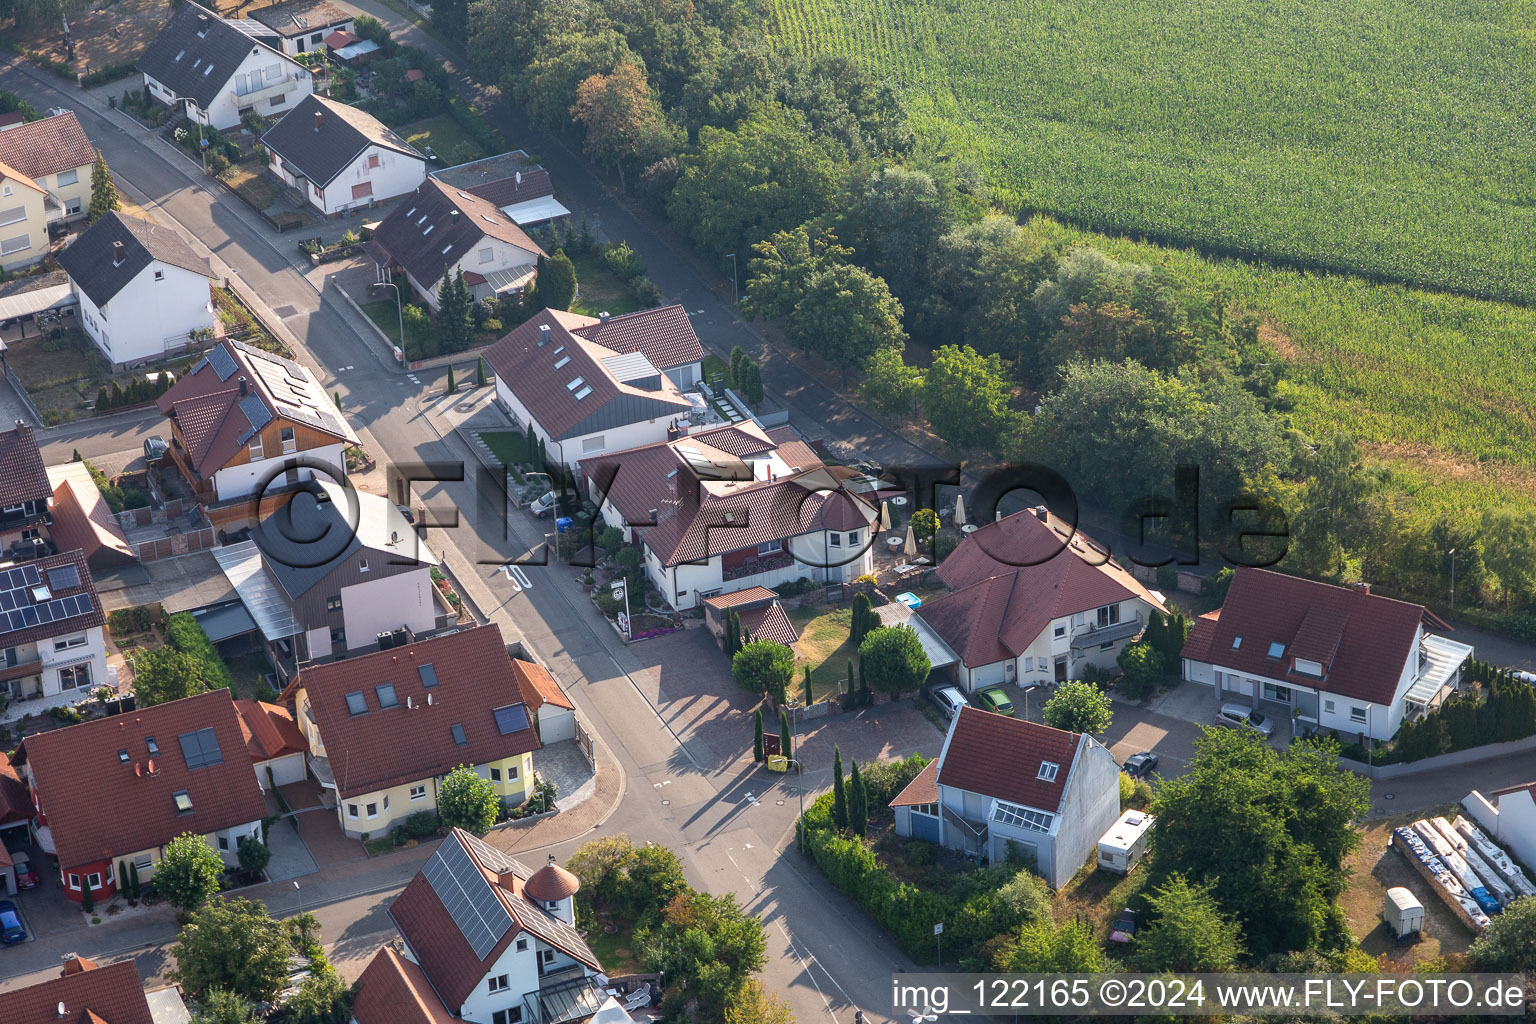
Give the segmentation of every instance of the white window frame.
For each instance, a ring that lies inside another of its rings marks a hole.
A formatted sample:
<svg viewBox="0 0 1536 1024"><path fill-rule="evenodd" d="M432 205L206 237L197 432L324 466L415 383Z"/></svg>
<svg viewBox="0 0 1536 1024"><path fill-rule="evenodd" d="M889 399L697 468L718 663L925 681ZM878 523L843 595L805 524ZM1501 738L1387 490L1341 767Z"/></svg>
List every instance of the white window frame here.
<svg viewBox="0 0 1536 1024"><path fill-rule="evenodd" d="M413 801L426 798L426 785L418 785L410 787L409 794L409 798Z"/></svg>
<svg viewBox="0 0 1536 1024"><path fill-rule="evenodd" d="M1118 602L1096 608L1096 620L1097 628L1105 628L1109 626L1118 624L1120 620L1120 607Z"/></svg>
<svg viewBox="0 0 1536 1024"><path fill-rule="evenodd" d="M93 891L102 888L102 875L98 872L92 872L86 875L85 881L88 887Z"/></svg>
<svg viewBox="0 0 1536 1024"><path fill-rule="evenodd" d="M1334 700L1323 700L1323 709L1325 713L1332 714L1336 713L1336 705Z"/></svg>
<svg viewBox="0 0 1536 1024"><path fill-rule="evenodd" d="M132 866L140 872L144 872L150 870L153 866L153 855L145 855L132 861Z"/></svg>
<svg viewBox="0 0 1536 1024"><path fill-rule="evenodd" d="M253 435L249 445L250 461L255 462L265 459L263 442L260 434Z"/></svg>
<svg viewBox="0 0 1536 1024"><path fill-rule="evenodd" d="M67 666L58 670L59 682L61 690L72 690L91 687L93 680L90 660L76 665Z"/></svg>
<svg viewBox="0 0 1536 1024"><path fill-rule="evenodd" d="M835 547L842 547L842 534L838 532L830 532L829 537L830 546Z"/></svg>
<svg viewBox="0 0 1536 1024"><path fill-rule="evenodd" d="M502 770L498 767L489 767L490 782L502 782Z"/></svg>
<svg viewBox="0 0 1536 1024"><path fill-rule="evenodd" d="M79 180L78 169L71 169L58 172L56 176L56 187L65 187L71 185L78 184Z"/></svg>
<svg viewBox="0 0 1536 1024"><path fill-rule="evenodd" d="M282 427L280 430L280 440L281 450L283 454L290 454L296 452L297 446L296 433L294 427Z"/></svg>
<svg viewBox="0 0 1536 1024"><path fill-rule="evenodd" d="M379 818L379 806L377 802L365 802L364 812L366 819L371 820Z"/></svg>
<svg viewBox="0 0 1536 1024"><path fill-rule="evenodd" d="M359 816L359 812L358 805L354 803L348 803L346 806L348 820L356 820Z"/></svg>
<svg viewBox="0 0 1536 1024"><path fill-rule="evenodd" d="M30 233L6 239L0 239L0 255L24 251L31 248Z"/></svg>
<svg viewBox="0 0 1536 1024"><path fill-rule="evenodd" d="M1358 706L1350 706L1350 719L1352 723L1361 724L1368 724L1369 711L1368 707Z"/></svg>
<svg viewBox="0 0 1536 1024"><path fill-rule="evenodd" d="M83 634L77 636L54 640L55 651L63 651L86 645L88 642L88 637Z"/></svg>
<svg viewBox="0 0 1536 1024"><path fill-rule="evenodd" d="M80 880L80 876L71 872L68 876L68 887L72 890L79 891L81 887Z"/></svg>
<svg viewBox="0 0 1536 1024"><path fill-rule="evenodd" d="M359 567L358 569L359 573L365 574L370 571L369 565L366 559L361 559L359 563Z"/></svg>
<svg viewBox="0 0 1536 1024"><path fill-rule="evenodd" d="M1064 622L1060 624L1056 624L1053 629L1053 638L1062 638L1066 636L1067 626Z"/></svg>
<svg viewBox="0 0 1536 1024"><path fill-rule="evenodd" d="M495 994L506 991L510 987L509 976L504 974L495 976L488 976L487 980L488 994Z"/></svg>
<svg viewBox="0 0 1536 1024"><path fill-rule="evenodd" d="M494 251L493 247L485 247L478 250L478 263L482 265L491 264L494 260Z"/></svg>
<svg viewBox="0 0 1536 1024"><path fill-rule="evenodd" d="M783 550L783 546L781 540L775 540L757 544L757 553L759 557L777 554Z"/></svg>

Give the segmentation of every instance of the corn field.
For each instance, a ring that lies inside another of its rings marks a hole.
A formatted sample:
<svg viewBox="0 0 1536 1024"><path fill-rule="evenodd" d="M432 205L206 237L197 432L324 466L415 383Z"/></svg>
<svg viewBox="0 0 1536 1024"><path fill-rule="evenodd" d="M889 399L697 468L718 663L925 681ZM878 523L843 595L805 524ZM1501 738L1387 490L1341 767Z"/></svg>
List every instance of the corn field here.
<svg viewBox="0 0 1536 1024"><path fill-rule="evenodd" d="M1536 5L1530 1L1372 0L1246 2L1219 0L774 0L776 45L800 51L854 56L904 92L919 130L943 133L955 151L987 165L1006 203L1017 210L1047 212L1084 227L1228 254L1536 305L1536 97L1530 73L1536 58Z"/></svg>

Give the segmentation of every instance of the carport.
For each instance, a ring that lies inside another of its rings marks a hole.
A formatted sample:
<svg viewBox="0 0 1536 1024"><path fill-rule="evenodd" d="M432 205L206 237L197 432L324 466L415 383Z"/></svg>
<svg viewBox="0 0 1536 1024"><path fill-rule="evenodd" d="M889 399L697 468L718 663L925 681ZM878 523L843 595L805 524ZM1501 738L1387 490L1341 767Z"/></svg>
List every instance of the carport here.
<svg viewBox="0 0 1536 1024"><path fill-rule="evenodd" d="M925 621L914 615L912 609L898 602L893 602L874 609L883 626L908 626L915 631L922 647L930 662L929 683L951 683L955 681L955 668L959 663L959 657ZM942 670L943 674L937 680L933 674Z"/></svg>

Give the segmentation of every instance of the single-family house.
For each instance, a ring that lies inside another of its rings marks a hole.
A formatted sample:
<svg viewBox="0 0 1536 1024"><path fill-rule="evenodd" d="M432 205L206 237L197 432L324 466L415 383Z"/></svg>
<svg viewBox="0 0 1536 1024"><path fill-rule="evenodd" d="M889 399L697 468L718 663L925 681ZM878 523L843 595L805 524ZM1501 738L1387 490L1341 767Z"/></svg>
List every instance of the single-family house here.
<svg viewBox="0 0 1536 1024"><path fill-rule="evenodd" d="M32 427L19 419L11 430L0 432L0 559L7 560L34 558L57 550L51 543L53 489Z"/></svg>
<svg viewBox="0 0 1536 1024"><path fill-rule="evenodd" d="M574 739L576 719L574 705L558 684L542 665L513 657L512 667L525 703L533 714L535 726L542 745Z"/></svg>
<svg viewBox="0 0 1536 1024"><path fill-rule="evenodd" d="M304 194L310 204L327 216L411 192L426 179L426 158L394 131L363 110L311 93L262 136L273 174Z"/></svg>
<svg viewBox="0 0 1536 1024"><path fill-rule="evenodd" d="M236 127L246 111L269 117L281 115L314 90L311 72L293 59L192 0L186 0L173 10L170 19L136 63L151 96L194 121L221 130Z"/></svg>
<svg viewBox="0 0 1536 1024"><path fill-rule="evenodd" d="M6 752L0 750L0 849L4 848L7 840L13 840L15 845L26 841L32 812L31 799L21 778ZM14 877L11 891L14 892Z"/></svg>
<svg viewBox="0 0 1536 1024"><path fill-rule="evenodd" d="M1527 783L1493 791L1486 797L1474 788L1461 802L1471 818L1492 839L1508 848L1527 868L1536 871L1536 783Z"/></svg>
<svg viewBox="0 0 1536 1024"><path fill-rule="evenodd" d="M892 802L898 835L922 839L992 861L1006 859L1012 846L1035 862L1037 871L1053 889L1062 887L1095 852L1096 842L1120 815L1119 769L1109 750L1092 737L964 706L950 723L940 754Z"/></svg>
<svg viewBox="0 0 1536 1024"><path fill-rule="evenodd" d="M321 50L325 37L336 31L351 32L354 26L354 15L325 0L289 0L249 11L246 16L248 20L258 23L270 31L280 42L279 48L284 54L292 56L309 51Z"/></svg>
<svg viewBox="0 0 1536 1024"><path fill-rule="evenodd" d="M308 481L289 495L277 496L253 527L252 539L216 548L213 555L264 637L281 651L291 642L296 662L315 661L391 642L383 635L429 633L452 616L438 610L430 571L439 563L397 507L385 498L324 481Z"/></svg>
<svg viewBox="0 0 1536 1024"><path fill-rule="evenodd" d="M491 1024L621 1024L629 1018L620 1003L606 991L600 964L578 929L574 899L580 885L575 875L550 860L535 870L456 827L391 905L388 913L404 941L403 955L386 946L363 972L354 1006L356 1024L444 1024L449 1021Z"/></svg>
<svg viewBox="0 0 1536 1024"><path fill-rule="evenodd" d="M90 468L82 461L47 467L47 477L53 489L51 535L52 542L60 550L80 550L92 572L122 568L138 561L122 527L90 475Z"/></svg>
<svg viewBox="0 0 1536 1024"><path fill-rule="evenodd" d="M428 177L382 221L364 248L377 264L381 280L401 270L412 288L433 310L438 306L438 290L446 274L463 274L474 301L521 292L535 282L537 261L543 252L516 223L490 202Z"/></svg>
<svg viewBox="0 0 1536 1024"><path fill-rule="evenodd" d="M7 1024L185 1024L191 1017L179 991L173 987L164 987L147 992L142 988L134 958L104 966L73 953L63 958L63 965L57 977L7 992L4 997Z"/></svg>
<svg viewBox="0 0 1536 1024"><path fill-rule="evenodd" d="M298 363L239 342L224 341L214 347L157 400L161 412L171 420L170 456L203 504L249 499L275 487L314 480L318 476L346 480L345 448L359 444L355 432L311 372Z"/></svg>
<svg viewBox="0 0 1536 1024"><path fill-rule="evenodd" d="M1238 568L1221 608L1196 618L1182 653L1183 679L1211 687L1214 702L1238 702L1266 710L1281 721L1291 720L1297 730L1332 730L1351 740L1361 737L1385 741L1395 735L1403 721L1439 706L1459 686L1461 667L1473 654L1472 647L1429 631L1452 628L1423 606L1372 594L1368 584L1341 587L1261 569Z"/></svg>
<svg viewBox="0 0 1536 1024"><path fill-rule="evenodd" d="M531 425L537 437L545 443L548 460L575 469L582 459L667 439L669 431L692 411L693 405L668 378L639 351L617 352L573 333L587 319L562 311L545 309L501 338L484 352L485 361L495 375L497 401L519 426Z"/></svg>
<svg viewBox="0 0 1536 1024"><path fill-rule="evenodd" d="M187 832L205 837L230 867L237 864L239 838L260 837L267 806L254 775L229 690L221 689L25 737L16 751L15 763L31 787L34 806L34 842L59 864L65 897L79 903L88 889L97 904L117 893L125 869L149 881L168 841Z"/></svg>
<svg viewBox="0 0 1536 1024"><path fill-rule="evenodd" d="M571 329L576 335L617 353L637 352L669 378L681 390L688 390L701 381L704 352L688 315L681 305L674 304L617 316L603 314Z"/></svg>
<svg viewBox="0 0 1536 1024"><path fill-rule="evenodd" d="M0 270L7 271L32 265L47 256L50 250L50 239L47 223L49 193L29 177L10 165L0 162Z"/></svg>
<svg viewBox="0 0 1536 1024"><path fill-rule="evenodd" d="M569 216L571 212L555 198L552 180L547 170L531 160L524 150L516 150L431 172L433 177L452 187L462 189L492 203L521 227L528 228Z"/></svg>
<svg viewBox="0 0 1536 1024"><path fill-rule="evenodd" d="M307 777L306 761L308 745L290 710L283 706L253 700L237 699L235 705L246 747L254 766L258 783L263 790L301 782Z"/></svg>
<svg viewBox="0 0 1536 1024"><path fill-rule="evenodd" d="M872 549L879 513L861 485L863 477L846 467L826 465L788 425L766 431L750 421L681 435L668 440L581 460L581 469L590 496L609 524L621 527L641 547L646 572L664 599L675 609L693 608L718 595L760 587L768 588L803 577L826 583L846 583L873 571Z"/></svg>
<svg viewBox="0 0 1536 1024"><path fill-rule="evenodd" d="M74 550L26 562L0 563L0 679L10 699L0 721L14 720L25 714L41 714L51 707L87 699L93 689L109 682L104 633L105 615L82 552Z"/></svg>
<svg viewBox="0 0 1536 1024"><path fill-rule="evenodd" d="M1125 645L1141 634L1152 611L1167 612L1163 603L1092 540L1040 506L985 525L966 536L936 571L951 592L923 603L912 616L944 642L957 683L967 691L995 683L1043 684L1077 678L1087 664L1112 669Z"/></svg>
<svg viewBox="0 0 1536 1024"><path fill-rule="evenodd" d="M452 632L361 656L303 668L283 692L308 743L310 769L322 786L335 794L338 820L347 836L384 835L396 824L417 811L437 811L438 784L459 765L467 765L489 782L505 803L518 806L532 793L532 754L541 744L499 628L494 624Z"/></svg>
<svg viewBox="0 0 1536 1024"><path fill-rule="evenodd" d="M198 338L211 338L215 320L210 282L211 266L174 230L114 211L101 217L59 255L58 260L79 303L79 318L88 335L109 363L118 368L151 361L202 343Z"/></svg>
<svg viewBox="0 0 1536 1024"><path fill-rule="evenodd" d="M52 226L84 218L88 213L96 151L75 113L67 110L45 118L20 124L0 134L0 163L26 176L48 193L45 203L47 225Z"/></svg>

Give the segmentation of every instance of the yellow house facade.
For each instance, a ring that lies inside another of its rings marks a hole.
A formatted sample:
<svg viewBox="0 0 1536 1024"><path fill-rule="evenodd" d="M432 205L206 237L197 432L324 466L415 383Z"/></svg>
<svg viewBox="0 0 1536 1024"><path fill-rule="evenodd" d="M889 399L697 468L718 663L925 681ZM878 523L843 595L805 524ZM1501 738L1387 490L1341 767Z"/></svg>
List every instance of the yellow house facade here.
<svg viewBox="0 0 1536 1024"><path fill-rule="evenodd" d="M48 191L8 164L0 163L0 268L7 271L31 265L43 259L50 251L47 221Z"/></svg>
<svg viewBox="0 0 1536 1024"><path fill-rule="evenodd" d="M491 624L304 669L285 691L308 745L308 771L334 799L338 822L348 838L381 837L417 811L437 811L441 783L461 764L489 782L506 807L521 806L532 794L535 783L533 754L540 746L531 711L498 629Z"/></svg>

